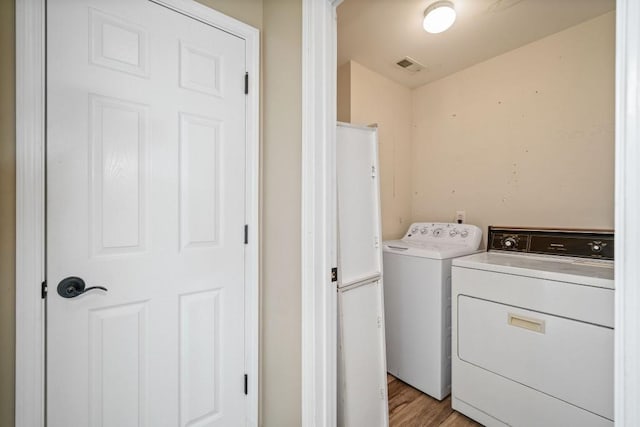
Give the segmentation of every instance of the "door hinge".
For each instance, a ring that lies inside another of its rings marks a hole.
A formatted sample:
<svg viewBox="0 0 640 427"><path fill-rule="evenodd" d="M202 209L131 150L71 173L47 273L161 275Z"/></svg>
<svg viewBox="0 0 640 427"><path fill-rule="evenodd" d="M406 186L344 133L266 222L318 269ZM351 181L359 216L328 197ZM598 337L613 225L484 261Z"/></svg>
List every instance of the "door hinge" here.
<svg viewBox="0 0 640 427"><path fill-rule="evenodd" d="M337 282L338 278L338 271L337 267L333 267L331 270L331 282Z"/></svg>
<svg viewBox="0 0 640 427"><path fill-rule="evenodd" d="M41 298L44 299L46 298L48 289L47 285L47 281L46 280L41 283Z"/></svg>
<svg viewBox="0 0 640 427"><path fill-rule="evenodd" d="M245 73L244 82L244 93L247 94L249 93L249 76L248 72Z"/></svg>
<svg viewBox="0 0 640 427"><path fill-rule="evenodd" d="M245 224L244 229L244 244L248 244L248 226L249 225Z"/></svg>
<svg viewBox="0 0 640 427"><path fill-rule="evenodd" d="M246 373L244 376L244 394L247 395L248 395L248 376Z"/></svg>

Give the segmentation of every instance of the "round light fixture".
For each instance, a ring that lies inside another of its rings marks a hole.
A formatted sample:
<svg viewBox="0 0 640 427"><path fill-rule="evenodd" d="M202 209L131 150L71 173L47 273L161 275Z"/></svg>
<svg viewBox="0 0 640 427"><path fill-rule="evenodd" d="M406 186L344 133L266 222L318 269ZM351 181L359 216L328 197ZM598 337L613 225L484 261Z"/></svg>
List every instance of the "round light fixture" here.
<svg viewBox="0 0 640 427"><path fill-rule="evenodd" d="M434 34L440 33L448 29L455 22L456 16L456 12L452 1L444 0L442 1L436 1L427 7L424 13L423 29L428 32Z"/></svg>

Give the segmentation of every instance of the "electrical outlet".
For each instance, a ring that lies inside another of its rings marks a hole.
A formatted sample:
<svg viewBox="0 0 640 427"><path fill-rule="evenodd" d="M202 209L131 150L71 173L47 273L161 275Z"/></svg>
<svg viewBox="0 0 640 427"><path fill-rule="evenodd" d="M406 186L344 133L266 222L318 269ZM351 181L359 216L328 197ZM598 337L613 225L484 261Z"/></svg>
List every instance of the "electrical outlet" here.
<svg viewBox="0 0 640 427"><path fill-rule="evenodd" d="M456 211L456 222L459 223L465 223L466 221L466 212L464 211Z"/></svg>

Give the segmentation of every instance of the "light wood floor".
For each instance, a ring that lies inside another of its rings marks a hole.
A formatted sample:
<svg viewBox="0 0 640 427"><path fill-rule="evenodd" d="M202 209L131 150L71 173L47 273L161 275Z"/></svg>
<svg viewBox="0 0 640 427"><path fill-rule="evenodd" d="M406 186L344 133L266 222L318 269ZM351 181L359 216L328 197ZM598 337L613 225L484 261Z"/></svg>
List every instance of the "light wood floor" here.
<svg viewBox="0 0 640 427"><path fill-rule="evenodd" d="M450 396L445 399L441 402L419 391L390 375L387 375L388 385L390 427L433 427L437 426L450 427L481 427L481 425L461 414L452 410L451 405Z"/></svg>

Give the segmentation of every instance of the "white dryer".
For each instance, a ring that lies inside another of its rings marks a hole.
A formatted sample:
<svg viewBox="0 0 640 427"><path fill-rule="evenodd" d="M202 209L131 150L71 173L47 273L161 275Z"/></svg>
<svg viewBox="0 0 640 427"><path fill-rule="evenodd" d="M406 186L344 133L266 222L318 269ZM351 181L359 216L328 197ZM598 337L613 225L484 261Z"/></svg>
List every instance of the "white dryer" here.
<svg viewBox="0 0 640 427"><path fill-rule="evenodd" d="M614 232L489 227L488 252L453 260L453 378L452 405L455 409L489 427L521 426L525 427L550 426L612 427L614 412L614 277L613 262Z"/></svg>
<svg viewBox="0 0 640 427"><path fill-rule="evenodd" d="M451 263L453 258L467 255L477 252L481 241L481 230L473 225L449 223L414 223L401 240L385 241L383 245L384 298L386 331L386 348L387 370L390 374L439 400L445 398L451 391Z"/></svg>

